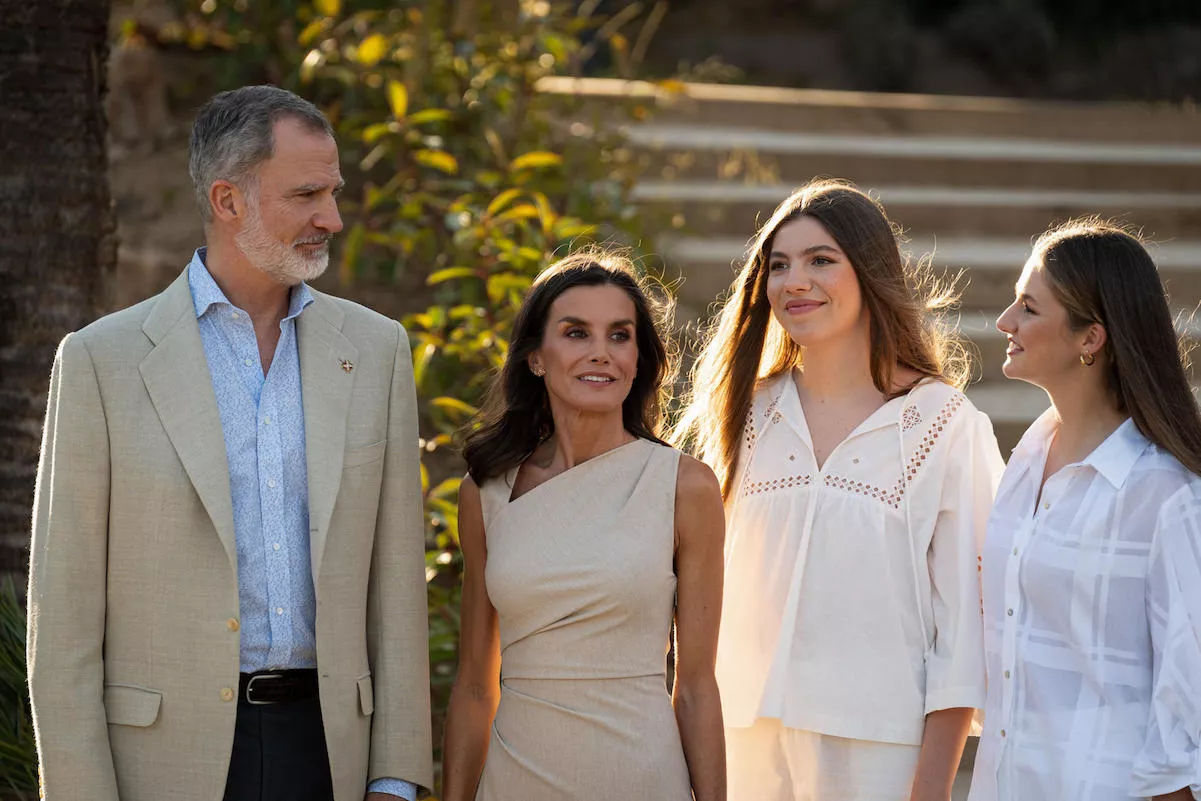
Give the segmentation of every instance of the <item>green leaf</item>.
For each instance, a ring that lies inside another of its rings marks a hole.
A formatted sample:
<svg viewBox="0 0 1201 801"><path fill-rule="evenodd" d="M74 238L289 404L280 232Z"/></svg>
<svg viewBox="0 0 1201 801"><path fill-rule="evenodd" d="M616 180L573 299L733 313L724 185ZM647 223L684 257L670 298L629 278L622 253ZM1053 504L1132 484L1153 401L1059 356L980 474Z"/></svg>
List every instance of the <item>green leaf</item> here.
<svg viewBox="0 0 1201 801"><path fill-rule="evenodd" d="M359 45L357 53L357 61L367 67L373 67L381 61L387 52L387 40L382 34L371 34Z"/></svg>
<svg viewBox="0 0 1201 801"><path fill-rule="evenodd" d="M462 278L473 278L478 277L478 273L473 268L461 266L446 268L437 271L428 276L426 280L427 285L433 285L450 280Z"/></svg>
<svg viewBox="0 0 1201 801"><path fill-rule="evenodd" d="M486 215L490 217L496 214L506 206L513 200L522 194L522 190L511 188L502 192L493 199L489 204L486 210Z"/></svg>
<svg viewBox="0 0 1201 801"><path fill-rule="evenodd" d="M414 152L413 157L421 165L452 175L457 174L458 170L458 163L454 156L444 151L428 149L424 149Z"/></svg>
<svg viewBox="0 0 1201 801"><path fill-rule="evenodd" d="M477 408L459 399L446 396L442 396L433 399L430 403L434 406L448 412L466 417L474 416L478 412Z"/></svg>
<svg viewBox="0 0 1201 801"><path fill-rule="evenodd" d="M422 125L427 123L448 121L454 118L454 113L446 109L430 108L415 112L408 117L408 121L410 125Z"/></svg>
<svg viewBox="0 0 1201 801"><path fill-rule="evenodd" d="M524 169L534 169L560 166L563 158L557 154L546 151L534 151L522 155L513 160L510 165L510 170L515 172Z"/></svg>
<svg viewBox="0 0 1201 801"><path fill-rule="evenodd" d="M539 217L539 211L537 207L528 203L524 203L513 207L494 218L499 222L504 222L535 218Z"/></svg>
<svg viewBox="0 0 1201 801"><path fill-rule="evenodd" d="M387 122L373 123L362 130L361 137L362 141L368 145L373 144L386 134L397 131L395 123Z"/></svg>
<svg viewBox="0 0 1201 801"><path fill-rule="evenodd" d="M407 112L408 102L408 93L404 84L394 80L389 80L387 84L387 94L389 106L394 117L398 120L403 120Z"/></svg>

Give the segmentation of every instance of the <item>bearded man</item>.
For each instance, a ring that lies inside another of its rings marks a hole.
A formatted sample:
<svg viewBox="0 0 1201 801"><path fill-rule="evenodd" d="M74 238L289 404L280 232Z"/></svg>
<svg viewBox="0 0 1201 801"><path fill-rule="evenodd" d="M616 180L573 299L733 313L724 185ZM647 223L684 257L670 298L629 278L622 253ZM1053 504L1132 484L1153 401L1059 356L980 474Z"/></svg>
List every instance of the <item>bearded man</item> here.
<svg viewBox="0 0 1201 801"><path fill-rule="evenodd" d="M408 339L397 322L307 286L328 266L330 238L342 229L336 198L343 184L331 125L317 108L288 91L261 85L219 94L201 109L191 135L190 166L208 242L166 291L65 337L54 362L34 508L29 593L28 663L44 798L137 801L343 801L414 796L432 783L423 530L415 392Z"/></svg>

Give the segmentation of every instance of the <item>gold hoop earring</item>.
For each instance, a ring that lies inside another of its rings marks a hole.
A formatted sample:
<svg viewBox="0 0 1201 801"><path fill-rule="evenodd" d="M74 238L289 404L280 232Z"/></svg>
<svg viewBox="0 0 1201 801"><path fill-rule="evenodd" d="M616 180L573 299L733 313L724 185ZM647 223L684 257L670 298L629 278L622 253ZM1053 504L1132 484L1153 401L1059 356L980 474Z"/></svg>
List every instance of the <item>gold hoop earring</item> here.
<svg viewBox="0 0 1201 801"><path fill-rule="evenodd" d="M1091 353L1085 353L1080 356L1080 361L1082 365L1087 366L1091 366L1095 363L1096 359L1096 355Z"/></svg>

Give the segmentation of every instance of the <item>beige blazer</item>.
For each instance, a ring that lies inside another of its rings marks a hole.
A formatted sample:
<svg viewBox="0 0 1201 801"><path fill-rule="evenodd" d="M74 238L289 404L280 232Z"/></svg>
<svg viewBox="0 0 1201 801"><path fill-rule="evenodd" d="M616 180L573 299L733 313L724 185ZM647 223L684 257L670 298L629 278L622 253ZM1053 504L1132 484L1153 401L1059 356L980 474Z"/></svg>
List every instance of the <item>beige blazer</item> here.
<svg viewBox="0 0 1201 801"><path fill-rule="evenodd" d="M235 727L240 644L236 552L227 462L218 410L185 272L161 294L65 337L55 358L35 497L29 595L28 664L44 797L136 801L221 801ZM362 801L369 779L394 777L432 786L426 595L416 404L409 344L400 324L352 303L314 291L314 301L296 321L306 432L312 563L317 601L316 640L321 702L336 801Z"/></svg>

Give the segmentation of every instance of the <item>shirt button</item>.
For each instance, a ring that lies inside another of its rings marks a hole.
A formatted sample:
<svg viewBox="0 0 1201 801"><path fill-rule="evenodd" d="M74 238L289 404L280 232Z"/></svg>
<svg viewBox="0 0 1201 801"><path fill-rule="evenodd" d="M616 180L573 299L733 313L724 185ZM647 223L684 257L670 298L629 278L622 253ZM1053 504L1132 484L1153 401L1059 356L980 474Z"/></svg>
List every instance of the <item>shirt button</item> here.
<svg viewBox="0 0 1201 801"><path fill-rule="evenodd" d="M270 425L271 423L271 418L269 415L264 417L264 424L266 425Z"/></svg>
<svg viewBox="0 0 1201 801"><path fill-rule="evenodd" d="M1004 674L1004 678L1009 679L1011 675L1011 673L1009 670L1005 670L1003 676Z"/></svg>
<svg viewBox="0 0 1201 801"><path fill-rule="evenodd" d="M240 316L238 312L233 312L229 314L230 318L231 319L236 320L240 319Z"/></svg>
<svg viewBox="0 0 1201 801"><path fill-rule="evenodd" d="M276 482L272 479L269 479L267 483L269 488L273 488L276 486Z"/></svg>
<svg viewBox="0 0 1201 801"><path fill-rule="evenodd" d="M1013 616L1014 612L1013 608L1008 608L1006 614L1009 616Z"/></svg>
<svg viewBox="0 0 1201 801"><path fill-rule="evenodd" d="M232 632L237 632L240 627L239 621L235 618L231 618L227 620L227 628Z"/></svg>
<svg viewBox="0 0 1201 801"><path fill-rule="evenodd" d="M1043 505L1044 510L1048 510L1052 507L1049 501L1045 501Z"/></svg>
<svg viewBox="0 0 1201 801"><path fill-rule="evenodd" d="M852 463L857 465L858 463L859 465L860 459L856 457L852 459Z"/></svg>
<svg viewBox="0 0 1201 801"><path fill-rule="evenodd" d="M1000 731L1000 735L1003 739L1004 738L1008 735L1005 729L1001 729Z"/></svg>
<svg viewBox="0 0 1201 801"><path fill-rule="evenodd" d="M277 607L276 610L277 615L282 615L284 610L283 611L282 607Z"/></svg>
<svg viewBox="0 0 1201 801"><path fill-rule="evenodd" d="M244 359L244 365L249 367L253 364L252 360L248 359Z"/></svg>
<svg viewBox="0 0 1201 801"><path fill-rule="evenodd" d="M281 547L280 543L276 542L277 543L273 543L273 548L275 551L279 551Z"/></svg>
<svg viewBox="0 0 1201 801"><path fill-rule="evenodd" d="M229 687L221 688L220 694L221 700L228 702L233 700L235 696L235 693L233 689Z"/></svg>
<svg viewBox="0 0 1201 801"><path fill-rule="evenodd" d="M1014 547L1012 551L1013 555L1017 555L1019 549L1016 547Z"/></svg>

